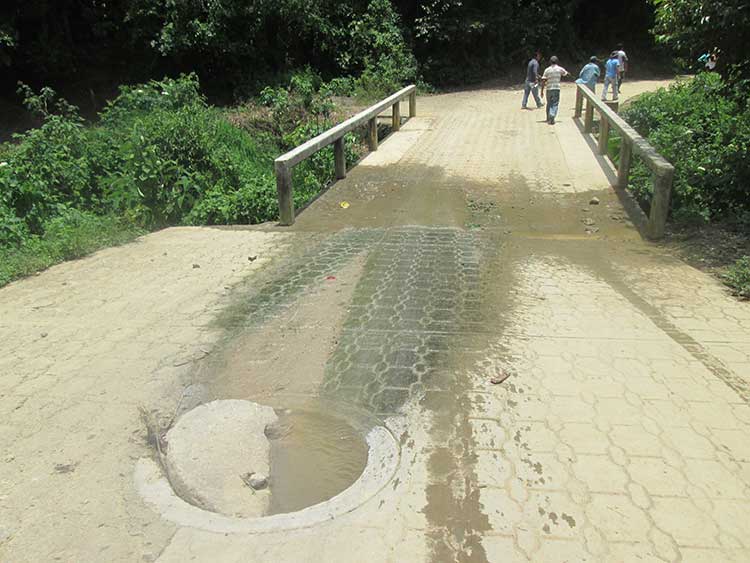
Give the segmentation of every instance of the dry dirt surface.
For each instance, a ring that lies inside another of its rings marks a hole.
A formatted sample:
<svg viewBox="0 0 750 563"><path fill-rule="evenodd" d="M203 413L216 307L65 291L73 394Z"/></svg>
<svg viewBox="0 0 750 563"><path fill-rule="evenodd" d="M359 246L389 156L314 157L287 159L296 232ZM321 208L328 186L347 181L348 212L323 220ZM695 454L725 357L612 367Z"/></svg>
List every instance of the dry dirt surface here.
<svg viewBox="0 0 750 563"><path fill-rule="evenodd" d="M611 188L613 174L572 119L574 91L565 86L557 125L544 124L544 111L522 111L520 90L491 88L419 98L417 114L300 216L292 229L169 229L0 289L0 559L11 561L490 561L750 561L750 304L738 302L715 280L642 240L629 199ZM388 485L324 521L256 532L243 519L225 520L142 493L164 481L136 470L155 453L146 428L167 428L182 412L213 399L246 399L278 408L318 408L329 413L355 413L362 425L385 426L400 444L399 460ZM662 86L659 82L625 83L625 97Z"/></svg>

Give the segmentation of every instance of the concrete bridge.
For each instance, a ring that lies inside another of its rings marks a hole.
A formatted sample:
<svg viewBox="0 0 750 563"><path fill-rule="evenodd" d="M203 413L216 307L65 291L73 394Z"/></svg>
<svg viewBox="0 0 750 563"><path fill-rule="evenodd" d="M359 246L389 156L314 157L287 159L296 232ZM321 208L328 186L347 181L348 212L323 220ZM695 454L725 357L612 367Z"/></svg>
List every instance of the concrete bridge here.
<svg viewBox="0 0 750 563"><path fill-rule="evenodd" d="M138 243L66 264L0 290L0 374L3 442L0 558L9 560L310 561L746 561L750 553L750 308L730 298L719 283L641 238L638 213L616 188L617 178L573 119L574 89L565 86L557 125L546 125L543 111L521 111L518 91L491 88L420 98L418 113L285 228L269 225L248 229L175 228L150 235ZM151 456L137 409L169 421L197 404L215 398L244 398L280 408L322 408L360 413L368 425L386 427L398 446L383 485L330 508L330 518L309 517L268 526L200 512L173 499L157 471L138 471L139 459ZM625 84L628 96L658 86L644 82Z"/></svg>

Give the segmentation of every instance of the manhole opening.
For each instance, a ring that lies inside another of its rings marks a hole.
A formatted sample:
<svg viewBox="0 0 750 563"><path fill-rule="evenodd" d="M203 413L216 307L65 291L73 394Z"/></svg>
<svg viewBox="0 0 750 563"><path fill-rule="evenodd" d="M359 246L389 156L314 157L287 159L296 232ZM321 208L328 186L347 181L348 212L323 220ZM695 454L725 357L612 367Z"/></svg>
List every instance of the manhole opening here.
<svg viewBox="0 0 750 563"><path fill-rule="evenodd" d="M278 409L279 423L265 431L271 445L270 456L270 487L271 497L267 515L293 512L330 499L345 490L357 480L363 472L367 463L368 449L363 429L358 428L342 417L318 410L298 409L284 410Z"/></svg>

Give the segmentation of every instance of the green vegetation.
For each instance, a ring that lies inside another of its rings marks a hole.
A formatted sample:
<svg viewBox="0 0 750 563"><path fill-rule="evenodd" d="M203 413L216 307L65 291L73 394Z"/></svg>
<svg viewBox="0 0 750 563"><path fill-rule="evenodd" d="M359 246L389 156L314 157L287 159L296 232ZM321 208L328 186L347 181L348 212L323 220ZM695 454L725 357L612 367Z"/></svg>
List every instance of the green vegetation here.
<svg viewBox="0 0 750 563"><path fill-rule="evenodd" d="M656 7L654 35L657 41L669 47L685 68L695 69L698 56L709 51L717 53L719 57L719 70L729 82L738 86L740 92L747 89L749 82L747 75L750 66L750 58L747 51L747 46L750 41L750 11L746 0L651 0Z"/></svg>
<svg viewBox="0 0 750 563"><path fill-rule="evenodd" d="M727 95L727 87L717 73L702 73L694 79L679 82L669 88L646 94L634 101L623 113L624 118L652 143L658 152L674 164L676 169L672 204L673 219L704 222L734 218L746 218L750 213L750 199L747 194L750 178L750 110L742 106L739 100ZM635 162L629 187L646 208L653 188L649 172L641 162ZM614 145L612 151L619 150Z"/></svg>
<svg viewBox="0 0 750 563"><path fill-rule="evenodd" d="M465 84L515 69L520 81L526 62L535 49L580 59L622 40L630 52L652 53L655 41L669 48L686 68L694 68L699 53L718 51L720 75L705 75L639 99L625 115L677 168L672 219L704 222L733 218L736 223L748 225L750 116L746 100L750 14L742 0L647 0L608 4L595 0L555 0L543 3L514 0L277 0L220 0L208 2L161 0L79 0L71 2L7 0L0 9L0 110L15 117L17 83L24 82L20 97L37 121L25 118L0 132L6 139L13 130L26 131L0 147L0 284L46 265L168 225L255 223L277 217L273 158L326 129L341 118L333 99L349 95L365 102L385 96L410 81L421 85ZM295 205L301 208L334 178L330 147L295 168ZM647 170L636 161L631 189L647 207L651 188ZM346 137L347 158L351 163L361 155L362 138ZM48 85L64 93L82 109L63 101Z"/></svg>
<svg viewBox="0 0 750 563"><path fill-rule="evenodd" d="M144 232L140 229L120 218L109 216L98 216L91 213L68 208L46 223L44 234L37 236L26 236L21 244L13 245L0 245L0 286L20 277L34 273L62 261L82 257L102 248L119 245L132 240Z"/></svg>
<svg viewBox="0 0 750 563"><path fill-rule="evenodd" d="M750 299L750 256L744 256L736 261L734 264L727 268L723 276L726 285L730 287L736 296L746 299Z"/></svg>
<svg viewBox="0 0 750 563"><path fill-rule="evenodd" d="M590 47L623 40L631 47L647 49L654 43L648 32L653 22L654 8L649 0L604 4L598 0L551 0L547 2L525 2L518 0L278 0L271 2L256 0L213 0L209 2L162 0L79 0L75 2L6 0L0 10L0 66L7 66L11 78L35 84L58 85L83 78L98 95L102 78L114 74L115 82L140 82L165 73L196 72L207 89L225 100L233 94L248 95L309 64L327 80L338 77L362 78L364 86L388 89L387 83L410 81L423 77L428 83L459 83L486 78L511 69L521 73L525 62L536 48L576 56L586 55Z"/></svg>
<svg viewBox="0 0 750 563"><path fill-rule="evenodd" d="M27 107L41 115L43 123L0 148L0 284L65 259L81 256L101 247L124 242L145 231L177 224L257 223L277 217L277 208L273 158L333 125L330 118L334 108L328 88L310 71L294 75L288 88L265 89L259 100L265 105L253 106L257 117L240 128L230 123L231 115L208 105L201 95L195 74L121 89L121 93L101 113L95 126L85 127L77 111L47 87L37 94L23 87ZM333 153L329 148L295 169L295 205L303 206L333 179ZM359 157L357 139L350 135L346 142L348 161L352 162Z"/></svg>

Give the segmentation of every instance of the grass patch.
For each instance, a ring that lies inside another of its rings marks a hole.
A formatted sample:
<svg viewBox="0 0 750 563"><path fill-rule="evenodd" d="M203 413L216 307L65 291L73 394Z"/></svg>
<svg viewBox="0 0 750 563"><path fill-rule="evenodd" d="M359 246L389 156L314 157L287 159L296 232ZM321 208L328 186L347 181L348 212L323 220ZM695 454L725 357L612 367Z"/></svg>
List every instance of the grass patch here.
<svg viewBox="0 0 750 563"><path fill-rule="evenodd" d="M17 245L0 247L0 286L25 276L36 273L62 261L83 257L103 248L124 244L143 234L144 230L120 218L113 216L99 216L74 210L69 211L51 221L43 235L27 237L23 242Z"/></svg>

